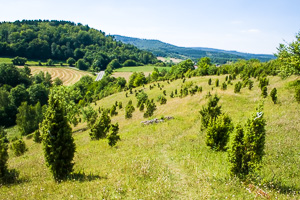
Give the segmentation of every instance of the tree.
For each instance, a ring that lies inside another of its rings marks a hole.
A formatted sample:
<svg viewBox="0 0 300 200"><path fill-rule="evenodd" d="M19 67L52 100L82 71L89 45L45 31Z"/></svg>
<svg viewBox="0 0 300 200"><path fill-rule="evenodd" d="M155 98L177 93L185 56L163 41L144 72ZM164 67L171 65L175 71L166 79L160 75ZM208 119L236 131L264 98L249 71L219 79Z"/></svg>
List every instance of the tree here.
<svg viewBox="0 0 300 200"><path fill-rule="evenodd" d="M286 45L284 44L280 44L278 48L277 47L278 52L276 55L278 59L281 63L281 70L280 75L284 78L293 74L299 74L300 72L300 31L296 36L296 41L294 41Z"/></svg>
<svg viewBox="0 0 300 200"><path fill-rule="evenodd" d="M82 112L83 120L87 122L87 126L90 128L92 128L97 118L97 113L89 104L88 107L86 109L84 108L80 111Z"/></svg>
<svg viewBox="0 0 300 200"><path fill-rule="evenodd" d="M87 70L89 67L88 63L86 63L84 59L79 59L76 63L76 68L80 69L81 70Z"/></svg>
<svg viewBox="0 0 300 200"><path fill-rule="evenodd" d="M147 109L145 113L144 114L144 118L146 118L151 117L156 109L156 106L154 102L154 99L150 100L152 101L148 100L146 102L146 107Z"/></svg>
<svg viewBox="0 0 300 200"><path fill-rule="evenodd" d="M254 82L253 81L249 79L248 84L248 88L250 91L253 87Z"/></svg>
<svg viewBox="0 0 300 200"><path fill-rule="evenodd" d="M98 140L104 138L106 138L108 132L110 128L111 119L110 118L108 115L107 111L106 110L102 112L100 118L98 118L91 129L90 134L91 139L94 140Z"/></svg>
<svg viewBox="0 0 300 200"><path fill-rule="evenodd" d="M265 85L262 89L261 97L262 96L264 98L266 98L268 95L267 91L267 87Z"/></svg>
<svg viewBox="0 0 300 200"><path fill-rule="evenodd" d="M213 79L209 78L208 83L208 85L211 85L212 84L212 80Z"/></svg>
<svg viewBox="0 0 300 200"><path fill-rule="evenodd" d="M221 98L216 95L214 97L210 96L209 100L207 104L207 106L203 106L201 110L200 111L202 127L207 128L210 122L216 120L217 116L221 114L221 106L218 106L218 103L220 99Z"/></svg>
<svg viewBox="0 0 300 200"><path fill-rule="evenodd" d="M227 90L227 86L226 82L223 82L221 88L223 90Z"/></svg>
<svg viewBox="0 0 300 200"><path fill-rule="evenodd" d="M216 87L219 87L219 79L216 79L215 84Z"/></svg>
<svg viewBox="0 0 300 200"><path fill-rule="evenodd" d="M20 138L18 139L11 144L11 148L16 156L20 156L22 155L28 150L24 141L22 138Z"/></svg>
<svg viewBox="0 0 300 200"><path fill-rule="evenodd" d="M24 85L19 85L15 87L16 88L11 89L9 97L11 102L17 107L19 107L20 106L22 102L28 101L29 96L27 90L26 92L26 87L25 89Z"/></svg>
<svg viewBox="0 0 300 200"><path fill-rule="evenodd" d="M72 130L68 122L65 112L65 107L64 103L59 96L59 93L52 91L49 96L48 107L45 116L45 118L42 123L41 128L43 145L44 153L46 164L49 168L55 180L59 181L64 179L73 171L73 167L74 163L72 162L76 148L72 134Z"/></svg>
<svg viewBox="0 0 300 200"><path fill-rule="evenodd" d="M71 57L69 58L68 58L66 62L68 63L66 64L70 64L68 65L73 66L76 62L77 61L73 58Z"/></svg>
<svg viewBox="0 0 300 200"><path fill-rule="evenodd" d="M132 114L135 110L134 106L132 104L132 100L129 100L129 101L125 108L125 119L127 119L132 118Z"/></svg>
<svg viewBox="0 0 300 200"><path fill-rule="evenodd" d="M29 97L29 103L33 105L38 103L39 102L43 105L47 104L49 93L49 89L42 84L33 84L35 85L31 85L27 90Z"/></svg>
<svg viewBox="0 0 300 200"><path fill-rule="evenodd" d="M54 85L57 86L63 85L63 81L58 77L57 76L54 80Z"/></svg>
<svg viewBox="0 0 300 200"><path fill-rule="evenodd" d="M139 95L136 96L137 100L137 107L138 109L139 107L141 112L143 109L141 109L141 107L144 108L144 102L145 104L148 99L148 95L143 91L137 94Z"/></svg>
<svg viewBox="0 0 300 200"><path fill-rule="evenodd" d="M110 116L112 117L118 114L118 112L116 112L116 110L117 106L115 105L113 105L110 110Z"/></svg>
<svg viewBox="0 0 300 200"><path fill-rule="evenodd" d="M231 142L230 148L228 152L229 157L229 162L231 163L230 168L230 174L233 176L241 176L245 173L243 167L243 159L245 155L246 151L244 141L244 132L243 128L241 124L238 124L235 129L235 130L232 143Z"/></svg>
<svg viewBox="0 0 300 200"><path fill-rule="evenodd" d="M232 175L236 175L239 177L243 178L249 174L259 169L261 166L262 159L264 154L265 140L266 132L265 128L266 122L264 118L263 107L262 105L259 105L256 112L248 119L246 124L243 129L239 124L236 129L234 138L229 151L229 161L231 162L231 166L230 171Z"/></svg>
<svg viewBox="0 0 300 200"><path fill-rule="evenodd" d="M42 107L41 107L40 103L38 103L34 106L30 105L27 104L27 102L23 102L21 106L18 108L18 112L16 121L19 130L22 135L27 135L33 132L39 128L39 123L41 123L43 119Z"/></svg>
<svg viewBox="0 0 300 200"><path fill-rule="evenodd" d="M224 114L220 114L215 120L210 121L208 126L207 129L206 141L206 145L213 149L218 151L222 151L226 150L226 146L229 138L229 136L233 129L233 126L231 120L228 115Z"/></svg>
<svg viewBox="0 0 300 200"><path fill-rule="evenodd" d="M7 162L9 157L8 154L8 145L7 134L3 127L0 126L0 181L1 183L1 179L7 174Z"/></svg>
<svg viewBox="0 0 300 200"><path fill-rule="evenodd" d="M15 65L24 66L27 61L27 58L19 57L18 56L13 59L12 60L13 65Z"/></svg>
<svg viewBox="0 0 300 200"><path fill-rule="evenodd" d="M118 140L120 140L120 136L116 134L118 134L119 127L117 122L114 126L114 124L111 124L109 132L108 137L107 137L109 142L107 143L111 146L115 146Z"/></svg>
<svg viewBox="0 0 300 200"><path fill-rule="evenodd" d="M46 63L46 66L54 66L54 61L52 59L48 59Z"/></svg>
<svg viewBox="0 0 300 200"><path fill-rule="evenodd" d="M242 87L242 84L239 80L239 82L235 84L234 91L234 93L240 93L240 91Z"/></svg>
<svg viewBox="0 0 300 200"><path fill-rule="evenodd" d="M270 93L270 95L274 104L278 103L277 102L277 89L275 88L273 88Z"/></svg>

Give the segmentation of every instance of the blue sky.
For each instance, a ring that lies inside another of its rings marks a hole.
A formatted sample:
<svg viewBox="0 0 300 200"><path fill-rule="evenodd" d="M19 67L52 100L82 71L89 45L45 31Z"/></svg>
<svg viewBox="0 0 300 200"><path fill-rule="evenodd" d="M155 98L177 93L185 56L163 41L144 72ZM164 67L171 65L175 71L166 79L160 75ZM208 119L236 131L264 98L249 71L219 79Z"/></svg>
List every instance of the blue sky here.
<svg viewBox="0 0 300 200"><path fill-rule="evenodd" d="M296 35L300 30L300 0L205 0L159 0L146 1L140 0L113 0L99 1L87 0L82 1L75 0L71 1L55 0L14 0L6 1L0 0L0 21L12 21L26 19L45 19L66 20L89 25L90 27L102 30L107 34L117 34L127 36L149 39L156 39L179 46L192 47L206 47L223 49L228 50L236 50L251 53L275 53L279 43L290 42L294 40Z"/></svg>

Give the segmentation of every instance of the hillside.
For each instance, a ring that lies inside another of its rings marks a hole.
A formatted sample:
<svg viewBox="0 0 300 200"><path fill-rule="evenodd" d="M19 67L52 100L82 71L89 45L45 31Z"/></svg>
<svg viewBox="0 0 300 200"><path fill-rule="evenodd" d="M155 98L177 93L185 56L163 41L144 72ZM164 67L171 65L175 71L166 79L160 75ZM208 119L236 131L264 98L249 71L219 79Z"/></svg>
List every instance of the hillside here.
<svg viewBox="0 0 300 200"><path fill-rule="evenodd" d="M264 62L276 58L272 55L262 54L252 54L244 53L233 51L229 51L217 49L210 48L194 47L180 47L157 40L153 40L143 39L128 37L117 35L113 35L116 40L121 41L128 44L131 44L141 49L151 51L154 55L164 57L170 57L184 59L190 58L196 60L202 57L210 57L213 62L223 64L229 61L235 61L238 59L246 59L246 60L254 58Z"/></svg>
<svg viewBox="0 0 300 200"><path fill-rule="evenodd" d="M222 84L225 80L225 75L187 78L185 84L191 84L203 87L203 91L192 96L170 98L170 93L184 84L182 78L171 82L159 82L166 91L167 104L161 106L156 102L157 108L152 118L159 118L163 116L171 116L175 118L163 123L145 126L140 122L146 120L138 109L133 113L133 119L124 119L124 108L129 100L133 100L133 106L137 104L135 95L131 94L126 98L125 91L117 93L91 104L95 108L101 107L109 108L117 101L123 103L123 108L117 110L118 115L111 118L113 123L119 122L121 141L113 148L109 147L106 140L91 141L84 122L73 128L73 135L77 146L74 160L75 164L75 175L68 180L60 183L55 183L45 163L41 144L35 143L30 138L24 139L29 149L23 156L15 157L10 149L9 154L10 158L8 164L10 169L17 169L20 173L20 181L15 184L0 186L0 199L226 199L268 199L300 199L300 183L299 162L300 142L299 137L300 123L295 123L299 118L299 106L294 99L294 89L290 83L299 79L296 75L282 81L279 77L271 76L268 91L275 87L277 87L279 104L274 104L269 96L265 99L264 110L267 124L266 147L262 170L257 174L258 182L242 182L228 174L229 165L226 152L217 152L210 149L205 145L205 138L206 132L201 130L199 109L208 101L205 97L209 91L213 94L217 93L221 98L222 111L228 114L233 120L234 124L240 122L244 123L254 111L261 98L258 81L252 78L254 85L253 89L242 88L241 93L234 93L234 84L240 80L233 80L225 91L207 84L209 77L214 83L217 78ZM149 91L149 84L135 89L138 90L143 89L149 97L155 99L164 92L157 87ZM267 196L261 197L258 191L264 191ZM10 138L14 133L12 128L9 132Z"/></svg>
<svg viewBox="0 0 300 200"><path fill-rule="evenodd" d="M23 21L7 22L0 22L0 57L13 57L17 56L24 57L28 59L43 60L51 59L56 60L65 61L71 57L78 62L78 68L85 70L89 69L92 71L96 71L105 70L108 64L114 60L115 63L122 64L128 60L135 64L152 64L157 62L156 57L151 53L137 48L132 45L122 43L122 42L114 40L113 37L107 35L102 31L91 28L87 25L77 24L67 21L58 21L54 20L50 21L46 20L21 20Z"/></svg>

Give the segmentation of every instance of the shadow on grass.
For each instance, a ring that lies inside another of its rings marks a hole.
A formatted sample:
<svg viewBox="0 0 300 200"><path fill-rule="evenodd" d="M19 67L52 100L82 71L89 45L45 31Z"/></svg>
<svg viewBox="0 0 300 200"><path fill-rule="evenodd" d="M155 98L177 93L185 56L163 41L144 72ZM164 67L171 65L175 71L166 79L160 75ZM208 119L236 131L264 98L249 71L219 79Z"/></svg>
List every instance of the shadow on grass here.
<svg viewBox="0 0 300 200"><path fill-rule="evenodd" d="M275 190L282 194L288 194L292 193L296 194L300 194L300 188L295 186L291 186L285 185L280 182L275 182L273 183L267 183L266 186L270 189Z"/></svg>
<svg viewBox="0 0 300 200"><path fill-rule="evenodd" d="M68 178L68 180L75 181L83 182L96 180L99 179L107 179L107 177L96 175L89 173L91 174L86 174L83 172L75 172L77 173L72 173Z"/></svg>
<svg viewBox="0 0 300 200"><path fill-rule="evenodd" d="M24 178L19 178L19 173L18 171L14 169L10 169L10 171L9 169L1 179L0 177L0 186L3 185L9 185L18 184L26 182L29 182L29 180Z"/></svg>

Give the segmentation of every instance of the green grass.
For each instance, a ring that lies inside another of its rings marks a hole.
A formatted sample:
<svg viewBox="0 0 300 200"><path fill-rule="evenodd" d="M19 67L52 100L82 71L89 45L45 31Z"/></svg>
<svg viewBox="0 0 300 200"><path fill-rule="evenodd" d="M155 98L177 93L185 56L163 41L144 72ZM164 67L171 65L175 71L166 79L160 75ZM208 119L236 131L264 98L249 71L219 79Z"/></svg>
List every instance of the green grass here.
<svg viewBox="0 0 300 200"><path fill-rule="evenodd" d="M228 166L227 153L210 150L205 144L205 131L200 131L200 119L199 110L208 101L205 97L209 90L212 94L217 93L221 98L222 111L228 113L236 125L239 121L244 123L254 111L261 99L257 81L255 80L253 91L243 88L239 94L233 93L234 85L238 80L233 81L233 85L229 85L226 91L207 85L208 78L220 80L220 85L225 80L225 76L209 76L205 77L195 77L185 80L203 87L203 92L182 98L177 97L172 99L168 95L176 89L180 90L183 80L177 80L170 83L162 82L163 91L156 87L150 91L147 84L144 89L148 96L155 99L166 89L168 101L166 105L158 105L153 117L172 116L176 119L154 125L142 126L140 122L145 120L142 112L135 110L132 119L125 120L124 113L124 108L131 98L135 107L137 102L134 93L126 99L124 91L98 101L96 105L92 104L96 109L100 106L108 108L116 101L122 101L124 107L117 111L118 115L112 118L112 123L119 122L121 141L113 148L109 147L106 140L91 141L89 137L89 130L83 132L77 131L87 126L83 122L73 129L77 148L74 160L75 164L75 175L70 179L59 184L54 182L43 158L42 145L34 143L31 139L24 138L29 150L22 157L15 157L10 150L9 169L17 169L20 173L20 182L15 184L0 186L0 199L227 199L263 199L257 193L260 189L267 193L272 199L300 199L300 180L299 163L300 141L299 135L300 125L299 121L300 115L299 111L300 105L295 102L293 95L293 88L289 86L289 82L296 80L294 76L282 81L279 77L270 77L269 93L274 86L278 91L278 104L274 105L270 97L265 98L264 109L267 126L266 145L262 168L257 175L262 180L260 184L252 183L257 189L249 192L250 185L228 175Z"/></svg>
<svg viewBox="0 0 300 200"><path fill-rule="evenodd" d="M12 64L12 59L14 58L4 57L0 57L0 65L1 63ZM29 66L38 66L39 64L39 60L37 60L27 59L29 60L25 63ZM62 61L54 61L54 64L58 66L60 66L60 62ZM45 66L46 64L46 60L41 60L42 65ZM64 66L68 66L67 65L65 61L63 62Z"/></svg>
<svg viewBox="0 0 300 200"><path fill-rule="evenodd" d="M129 67L124 67L117 69L113 70L116 72L153 72L153 71L155 67L160 71L164 69L169 70L170 70L170 67L160 67L149 65L145 65L147 66L143 66Z"/></svg>

